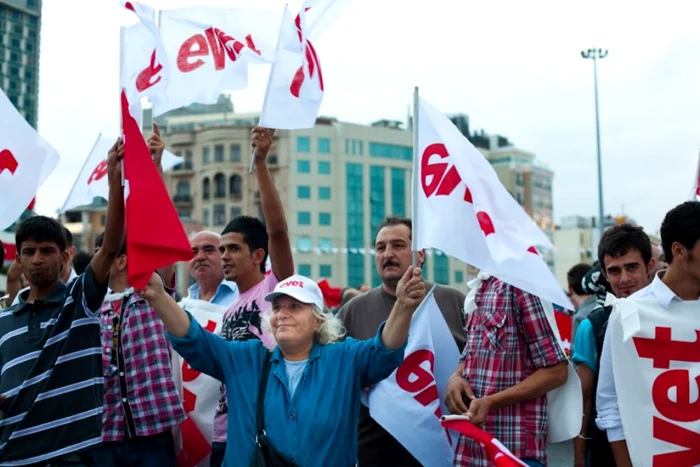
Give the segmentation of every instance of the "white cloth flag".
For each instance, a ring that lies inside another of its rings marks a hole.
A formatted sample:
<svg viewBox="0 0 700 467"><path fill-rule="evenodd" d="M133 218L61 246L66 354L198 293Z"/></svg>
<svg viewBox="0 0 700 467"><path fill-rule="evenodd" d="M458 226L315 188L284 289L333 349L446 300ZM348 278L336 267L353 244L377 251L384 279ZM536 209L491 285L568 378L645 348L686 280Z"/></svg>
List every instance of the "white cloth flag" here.
<svg viewBox="0 0 700 467"><path fill-rule="evenodd" d="M210 457L207 453L211 451L211 444L213 435L215 411L219 401L221 383L217 380L193 369L184 361L180 355L173 351L172 364L174 381L179 390L188 419L179 427L175 439L179 458L186 459L185 465L195 465L199 467L208 467L210 463ZM217 335L221 335L222 322L226 307L187 297L180 301L179 305L190 313L205 330Z"/></svg>
<svg viewBox="0 0 700 467"><path fill-rule="evenodd" d="M117 139L113 138L99 136L87 158L79 175L61 210L63 212L81 206L87 205L92 203L95 197L108 198L109 192L107 173L107 155L109 150ZM182 162L182 158L176 156L169 151L165 150L161 161L164 171L170 170L175 166Z"/></svg>
<svg viewBox="0 0 700 467"><path fill-rule="evenodd" d="M498 180L494 170L485 158L459 131L449 119L421 98L419 112L419 162L420 182L415 195L418 204L416 248L436 248L529 293L571 310L573 306L543 259L535 249L535 245L552 246L547 237L534 223Z"/></svg>
<svg viewBox="0 0 700 467"><path fill-rule="evenodd" d="M160 115L169 110L193 103L209 104L216 102L222 91L246 88L248 81L248 65L253 64L268 64L274 61L275 47L283 11L250 8L230 9L200 6L161 11L160 32L170 65L170 73L168 85L168 104L154 109L154 115Z"/></svg>
<svg viewBox="0 0 700 467"><path fill-rule="evenodd" d="M136 14L141 22L128 27L123 28L121 87L126 90L128 100L131 104L131 114L140 117L140 106L141 98L148 97L154 108L167 107L167 85L170 74L170 64L156 24L156 11L150 7L136 2L121 2L123 6Z"/></svg>
<svg viewBox="0 0 700 467"><path fill-rule="evenodd" d="M271 70L260 120L261 127L280 129L302 129L314 127L323 98L324 92L323 74L320 61L313 44L307 35L310 30L320 31L320 27L314 28L315 24L325 24L325 15L339 12L338 5L345 2L334 0L306 0L294 20L286 6L285 8L279 34L274 65Z"/></svg>
<svg viewBox="0 0 700 467"><path fill-rule="evenodd" d="M699 391L700 373L700 302L672 300L668 309L660 308L657 298L643 298L611 299L613 310L609 323L611 327L610 342L615 386L621 419L632 464L641 467L669 466L687 467L700 465L700 395Z"/></svg>
<svg viewBox="0 0 700 467"><path fill-rule="evenodd" d="M458 364L460 355L451 333L433 295L433 287L412 318L404 360L400 367L386 379L379 383L370 391L368 404L371 416L396 439L423 465L429 467L452 467L456 437L452 438L440 424L440 417L448 412L444 403L447 380Z"/></svg>
<svg viewBox="0 0 700 467"><path fill-rule="evenodd" d="M0 126L0 230L5 229L17 220L31 202L39 188L56 167L59 160L59 153L45 141L39 135L19 113L1 89L0 91L0 114L2 122Z"/></svg>

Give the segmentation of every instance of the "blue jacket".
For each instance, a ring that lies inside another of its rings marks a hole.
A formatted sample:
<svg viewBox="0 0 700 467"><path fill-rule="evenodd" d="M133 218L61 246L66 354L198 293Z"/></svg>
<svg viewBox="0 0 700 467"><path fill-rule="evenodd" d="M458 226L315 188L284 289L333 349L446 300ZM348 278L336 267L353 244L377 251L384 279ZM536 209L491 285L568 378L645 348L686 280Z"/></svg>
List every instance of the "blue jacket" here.
<svg viewBox="0 0 700 467"><path fill-rule="evenodd" d="M344 341L327 345L314 344L308 362L293 398L289 396L287 372L279 346L272 352L272 362L265 402L265 429L271 443L277 450L293 459L301 467L324 466L342 467L355 465L357 455L357 432L362 389L386 379L402 363L404 347L394 350L388 348L381 342L382 323L375 338L364 341L348 338ZM255 444L257 396L264 360L268 351L259 340L237 341L229 342L204 330L195 320L191 319L189 330L182 339L168 334L174 348L192 367L225 383L228 397L228 416L227 445L224 466L249 466Z"/></svg>

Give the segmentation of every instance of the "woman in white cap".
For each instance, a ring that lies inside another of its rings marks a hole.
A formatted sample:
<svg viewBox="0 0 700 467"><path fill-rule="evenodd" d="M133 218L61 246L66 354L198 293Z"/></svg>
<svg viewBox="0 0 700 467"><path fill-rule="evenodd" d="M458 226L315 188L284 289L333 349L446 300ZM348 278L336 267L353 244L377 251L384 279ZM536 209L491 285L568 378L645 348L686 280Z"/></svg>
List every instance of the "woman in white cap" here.
<svg viewBox="0 0 700 467"><path fill-rule="evenodd" d="M279 465L350 467L356 463L358 418L362 390L388 377L401 363L412 315L426 294L420 268L409 268L397 286L397 300L388 319L372 339L361 341L349 338L337 343L343 334L342 326L333 315L324 311L323 296L317 284L306 277L295 275L279 283L265 299L272 302L271 328L278 345L271 353L257 340L229 342L205 330L166 293L159 277L155 275L141 294L156 309L169 331L169 336L174 348L192 368L225 382L229 403L227 440L229 444L224 462L224 466Z"/></svg>

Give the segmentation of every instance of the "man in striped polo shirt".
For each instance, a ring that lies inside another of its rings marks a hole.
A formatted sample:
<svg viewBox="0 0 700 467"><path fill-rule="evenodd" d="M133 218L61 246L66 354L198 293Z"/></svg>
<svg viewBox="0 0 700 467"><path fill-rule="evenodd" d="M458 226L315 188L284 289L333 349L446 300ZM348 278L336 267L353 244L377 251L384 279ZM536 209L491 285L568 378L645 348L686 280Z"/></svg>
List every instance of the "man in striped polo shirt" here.
<svg viewBox="0 0 700 467"><path fill-rule="evenodd" d="M63 227L56 220L42 216L31 217L20 224L16 232L17 260L30 283L30 289L20 294L18 303L0 315L0 466L47 466L79 465L82 452L102 442L103 387L99 309L105 295L110 268L121 246L124 235L124 200L121 182L121 160L123 156L123 141L117 140L108 155L109 200L104 243L85 272L68 286L59 279L68 255Z"/></svg>

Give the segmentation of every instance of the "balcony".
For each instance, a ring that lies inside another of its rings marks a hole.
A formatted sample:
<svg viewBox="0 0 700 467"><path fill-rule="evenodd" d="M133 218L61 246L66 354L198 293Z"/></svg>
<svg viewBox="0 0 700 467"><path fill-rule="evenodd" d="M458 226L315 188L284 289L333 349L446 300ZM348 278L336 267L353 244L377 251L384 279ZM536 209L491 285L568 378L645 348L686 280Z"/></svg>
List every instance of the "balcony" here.
<svg viewBox="0 0 700 467"><path fill-rule="evenodd" d="M176 204L191 204L192 202L192 196L188 194L177 194L173 196L173 202Z"/></svg>

